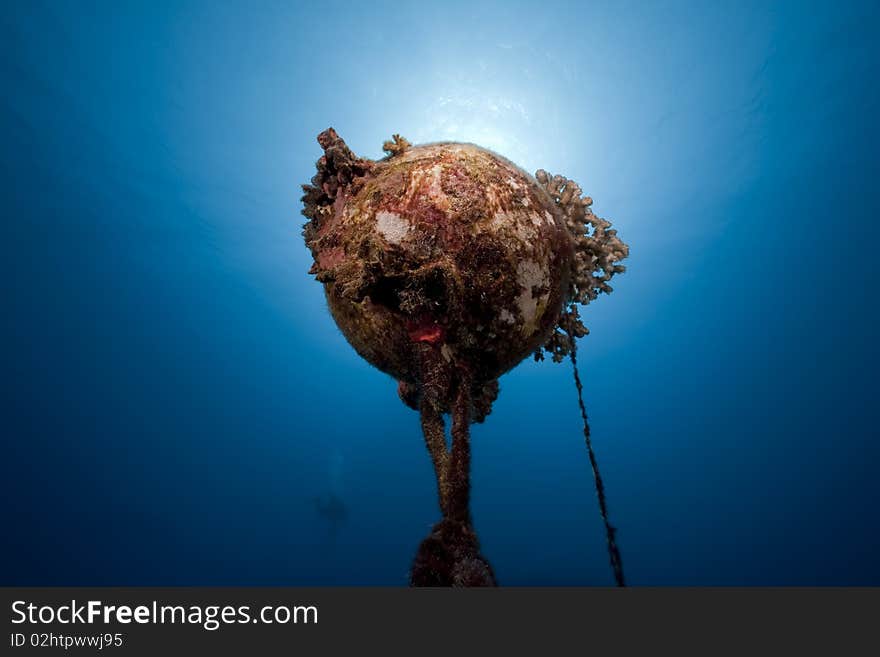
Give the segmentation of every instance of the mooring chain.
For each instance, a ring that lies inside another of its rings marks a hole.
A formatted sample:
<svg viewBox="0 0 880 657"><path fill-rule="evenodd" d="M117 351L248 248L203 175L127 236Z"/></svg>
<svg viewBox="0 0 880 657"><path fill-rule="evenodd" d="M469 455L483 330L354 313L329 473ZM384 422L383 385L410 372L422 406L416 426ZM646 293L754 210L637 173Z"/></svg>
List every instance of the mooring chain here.
<svg viewBox="0 0 880 657"><path fill-rule="evenodd" d="M608 515L604 485L592 444L589 422L583 398L583 388L578 369L576 353L576 339L571 335L571 349L569 354L573 369L573 374L578 396L578 401L583 424L583 432L594 479L600 513L605 527L607 544L612 569L617 586L622 587L626 586L620 552L615 539L616 529L611 525Z"/></svg>

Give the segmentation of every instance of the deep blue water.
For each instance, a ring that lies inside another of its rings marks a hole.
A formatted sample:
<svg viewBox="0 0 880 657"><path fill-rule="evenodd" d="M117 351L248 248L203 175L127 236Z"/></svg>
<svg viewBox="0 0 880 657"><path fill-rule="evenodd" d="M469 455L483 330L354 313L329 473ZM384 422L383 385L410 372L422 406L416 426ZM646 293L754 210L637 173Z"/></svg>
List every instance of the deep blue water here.
<svg viewBox="0 0 880 657"><path fill-rule="evenodd" d="M3 236L3 453L0 463L2 584L404 584L415 547L438 516L433 475L415 414L398 402L394 382L356 357L331 321L300 235L300 183L308 181L320 152L314 136L330 124L363 156L380 157L382 141L397 131L413 141L462 140L493 148L531 170L542 167L577 179L632 247L627 273L583 314L592 331L580 348L594 437L629 581L634 584L880 584L876 410L878 191L878 2L615 3L51 2L6 2L0 10ZM483 545L501 584L608 585L611 577L568 365L525 363L505 377L493 415L473 432L474 517ZM346 502L348 518L334 531L312 500L333 492Z"/></svg>

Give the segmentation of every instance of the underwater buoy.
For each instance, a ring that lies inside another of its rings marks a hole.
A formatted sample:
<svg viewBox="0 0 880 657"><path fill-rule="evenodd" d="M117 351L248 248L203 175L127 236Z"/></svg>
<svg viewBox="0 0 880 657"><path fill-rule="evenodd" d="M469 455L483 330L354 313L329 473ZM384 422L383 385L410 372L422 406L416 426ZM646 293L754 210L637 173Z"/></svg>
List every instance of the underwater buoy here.
<svg viewBox="0 0 880 657"><path fill-rule="evenodd" d="M366 361L397 379L400 399L420 413L423 435L435 469L442 518L419 547L410 574L411 585L494 586L495 578L488 561L481 555L470 515L470 423L484 421L499 391L498 378L531 354L540 360L546 351L556 363L571 358L589 455L616 582L624 585L622 566L591 441L576 357L576 339L587 334L576 307L612 290L609 279L621 272L628 249L608 222L591 213L592 200L571 180L539 170L534 178L503 157L469 143L439 143L414 146L397 134L382 146L388 157L377 161L357 157L331 127L317 137L324 154L316 163L317 173L303 189L304 238L315 260L310 272L323 284L330 312L346 339ZM444 413L452 416L452 446L446 447Z"/></svg>

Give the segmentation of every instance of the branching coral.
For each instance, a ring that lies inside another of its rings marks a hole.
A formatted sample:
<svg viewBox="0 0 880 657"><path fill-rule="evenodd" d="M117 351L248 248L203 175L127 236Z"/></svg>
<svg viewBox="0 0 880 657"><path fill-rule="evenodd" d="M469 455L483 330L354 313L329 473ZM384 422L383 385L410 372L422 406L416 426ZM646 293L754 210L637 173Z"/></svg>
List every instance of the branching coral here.
<svg viewBox="0 0 880 657"><path fill-rule="evenodd" d="M396 155L402 153L406 150L411 147L411 143L400 135L395 133L390 140L384 142L382 148L384 152L390 156Z"/></svg>
<svg viewBox="0 0 880 657"><path fill-rule="evenodd" d="M629 255L629 247L621 241L611 223L595 215L590 208L593 202L591 197L582 195L582 190L577 183L560 175L552 175L541 169L534 175L560 209L567 229L571 233L575 246L575 256L572 262L565 307L560 315L557 329L541 348L551 354L554 362L559 362L573 350L573 340L588 334L588 330L581 320L575 304L587 305L601 293L611 293L614 289L608 284L614 275L625 272L626 267L618 263ZM544 358L540 348L535 354L537 361Z"/></svg>

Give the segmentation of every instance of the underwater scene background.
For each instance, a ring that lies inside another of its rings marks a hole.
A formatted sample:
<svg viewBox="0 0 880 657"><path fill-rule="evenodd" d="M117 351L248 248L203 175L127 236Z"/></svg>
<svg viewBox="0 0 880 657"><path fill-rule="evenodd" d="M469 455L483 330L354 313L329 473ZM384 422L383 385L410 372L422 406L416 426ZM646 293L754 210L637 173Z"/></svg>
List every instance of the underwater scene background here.
<svg viewBox="0 0 880 657"><path fill-rule="evenodd" d="M541 167L576 179L631 247L626 273L581 314L591 331L578 350L596 449L627 574L632 585L880 585L876 413L877 327L878 4L874 2L343 3L85 2L9 2L0 10L4 317L3 457L0 461L0 583L38 585L252 584L257 585L404 585L416 545L439 517L433 473L415 414L398 400L393 380L361 361L333 324L302 239L301 190L321 152L314 136L332 124L358 154L376 159L393 132L415 142L466 140L493 149L531 172ZM501 393L487 421L472 428L474 522L501 585L609 585L612 581L569 364L525 362L501 379Z"/></svg>

